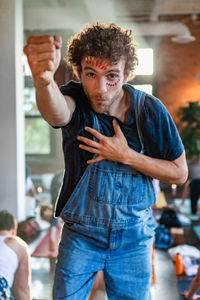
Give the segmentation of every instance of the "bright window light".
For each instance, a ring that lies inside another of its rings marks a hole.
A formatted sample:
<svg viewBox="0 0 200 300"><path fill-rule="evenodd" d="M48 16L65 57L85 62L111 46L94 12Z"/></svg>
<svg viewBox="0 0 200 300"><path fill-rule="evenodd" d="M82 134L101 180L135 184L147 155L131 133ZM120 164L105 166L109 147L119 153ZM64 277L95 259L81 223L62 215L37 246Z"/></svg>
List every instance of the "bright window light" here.
<svg viewBox="0 0 200 300"><path fill-rule="evenodd" d="M143 91L147 93L152 95L152 85L150 84L144 84L140 85L133 85L135 88Z"/></svg>
<svg viewBox="0 0 200 300"><path fill-rule="evenodd" d="M139 63L135 71L135 75L152 75L153 73L153 49L151 48L146 48L144 49L138 49L138 52L137 52Z"/></svg>
<svg viewBox="0 0 200 300"><path fill-rule="evenodd" d="M22 57L24 69L24 75L27 76L32 76L32 74L29 66L28 63L26 55L23 55Z"/></svg>

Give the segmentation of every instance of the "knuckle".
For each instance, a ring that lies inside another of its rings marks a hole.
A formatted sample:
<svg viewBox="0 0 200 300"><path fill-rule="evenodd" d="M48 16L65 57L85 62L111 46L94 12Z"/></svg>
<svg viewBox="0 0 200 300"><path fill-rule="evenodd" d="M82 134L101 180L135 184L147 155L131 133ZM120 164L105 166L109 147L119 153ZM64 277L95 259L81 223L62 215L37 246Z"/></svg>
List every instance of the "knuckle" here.
<svg viewBox="0 0 200 300"><path fill-rule="evenodd" d="M54 58L54 53L49 53L49 59L54 60L55 56Z"/></svg>
<svg viewBox="0 0 200 300"><path fill-rule="evenodd" d="M49 70L53 70L54 66L54 63L50 60L48 60L47 63L47 67Z"/></svg>
<svg viewBox="0 0 200 300"><path fill-rule="evenodd" d="M106 143L106 137L103 137L99 140L103 143Z"/></svg>
<svg viewBox="0 0 200 300"><path fill-rule="evenodd" d="M51 43L50 42L47 46L47 51L51 52L55 52L55 46Z"/></svg>

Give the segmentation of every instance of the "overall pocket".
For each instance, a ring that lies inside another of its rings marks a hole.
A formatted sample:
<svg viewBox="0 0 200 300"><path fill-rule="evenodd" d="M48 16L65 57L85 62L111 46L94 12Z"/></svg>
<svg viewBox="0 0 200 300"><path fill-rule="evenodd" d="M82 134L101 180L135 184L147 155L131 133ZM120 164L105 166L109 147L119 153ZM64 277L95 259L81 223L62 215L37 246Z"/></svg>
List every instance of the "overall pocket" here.
<svg viewBox="0 0 200 300"><path fill-rule="evenodd" d="M92 169L90 173L88 188L88 194L90 198L97 202L108 204L117 205L125 204L130 205L134 205L139 203L142 201L144 192L144 175L134 172L127 172L124 170L119 170L113 171L115 170L102 169L97 167Z"/></svg>

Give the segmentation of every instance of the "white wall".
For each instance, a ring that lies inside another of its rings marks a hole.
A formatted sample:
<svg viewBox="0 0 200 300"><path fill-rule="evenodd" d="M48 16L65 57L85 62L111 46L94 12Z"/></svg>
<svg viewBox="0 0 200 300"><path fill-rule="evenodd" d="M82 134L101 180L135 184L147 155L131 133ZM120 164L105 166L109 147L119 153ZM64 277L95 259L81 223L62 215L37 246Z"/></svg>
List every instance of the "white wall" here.
<svg viewBox="0 0 200 300"><path fill-rule="evenodd" d="M13 213L19 220L23 219L25 215L24 176L24 127L23 104L23 75L22 62L23 40L23 11L22 0L0 0L0 38L1 42L0 53L0 135L0 200L1 202L0 209L7 209Z"/></svg>

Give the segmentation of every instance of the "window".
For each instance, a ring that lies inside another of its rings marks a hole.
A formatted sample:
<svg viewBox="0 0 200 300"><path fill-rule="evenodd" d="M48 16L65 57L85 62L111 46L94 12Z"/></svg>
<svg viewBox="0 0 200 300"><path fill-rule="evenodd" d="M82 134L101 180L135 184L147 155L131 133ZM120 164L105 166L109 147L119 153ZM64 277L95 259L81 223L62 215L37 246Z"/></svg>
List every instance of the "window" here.
<svg viewBox="0 0 200 300"><path fill-rule="evenodd" d="M140 84L142 85L136 84L138 85L133 85L135 88L145 92L149 94L152 94L152 88L153 88L151 84Z"/></svg>
<svg viewBox="0 0 200 300"><path fill-rule="evenodd" d="M24 98L24 102L25 124L25 151L26 155L51 155L53 151L52 130L48 123L45 122L37 108L35 94L35 90L33 86L33 83L30 70L27 61L24 55L24 71L25 79Z"/></svg>
<svg viewBox="0 0 200 300"><path fill-rule="evenodd" d="M139 63L135 71L135 74L138 75L152 75L153 73L153 49L151 48L146 48L144 49L138 49L138 57Z"/></svg>
<svg viewBox="0 0 200 300"><path fill-rule="evenodd" d="M135 71L135 75L136 75L134 79L131 83L134 87L146 92L150 94L152 94L153 90L153 81L154 69L153 52L153 48L142 48L138 49L138 57L139 63Z"/></svg>

